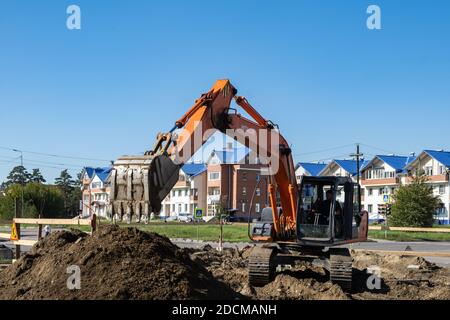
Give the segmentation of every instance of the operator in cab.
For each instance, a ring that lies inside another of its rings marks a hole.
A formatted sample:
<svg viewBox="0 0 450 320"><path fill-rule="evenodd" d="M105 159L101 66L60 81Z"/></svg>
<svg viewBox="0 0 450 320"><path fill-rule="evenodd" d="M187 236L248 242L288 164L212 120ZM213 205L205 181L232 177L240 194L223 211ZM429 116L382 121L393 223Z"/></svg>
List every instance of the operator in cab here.
<svg viewBox="0 0 450 320"><path fill-rule="evenodd" d="M330 212L333 199L333 192L332 190L328 190L327 192L326 190L326 199L317 203L316 203L314 212L315 211L319 214L320 214L318 222L319 225L328 225L329 223L329 214ZM342 215L342 209L339 202L337 201L336 200L334 204L336 220L339 220ZM336 225L339 224L338 222Z"/></svg>

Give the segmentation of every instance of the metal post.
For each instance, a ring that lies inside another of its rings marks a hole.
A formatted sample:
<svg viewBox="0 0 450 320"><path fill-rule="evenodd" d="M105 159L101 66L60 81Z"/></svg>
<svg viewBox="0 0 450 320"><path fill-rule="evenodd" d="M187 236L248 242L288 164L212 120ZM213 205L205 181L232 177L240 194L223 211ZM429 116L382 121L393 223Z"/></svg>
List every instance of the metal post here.
<svg viewBox="0 0 450 320"><path fill-rule="evenodd" d="M23 215L21 215L22 209L22 202L17 198L15 198L15 218L19 218ZM15 248L15 258L17 259L21 258L20 257L21 250L20 245L16 245ZM20 239L21 238L20 233L20 224L16 224L16 228L18 239Z"/></svg>

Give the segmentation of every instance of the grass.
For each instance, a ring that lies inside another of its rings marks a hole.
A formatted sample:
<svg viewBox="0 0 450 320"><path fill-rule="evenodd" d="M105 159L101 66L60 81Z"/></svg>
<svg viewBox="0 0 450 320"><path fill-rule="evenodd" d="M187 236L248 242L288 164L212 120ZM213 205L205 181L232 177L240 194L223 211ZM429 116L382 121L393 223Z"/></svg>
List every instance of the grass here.
<svg viewBox="0 0 450 320"><path fill-rule="evenodd" d="M392 231L387 231L385 238L385 231L371 230L369 233L369 238L390 240L397 241L450 241L450 233L423 232L414 232Z"/></svg>
<svg viewBox="0 0 450 320"><path fill-rule="evenodd" d="M147 225L134 223L130 224L120 223L121 227L136 227L140 230L154 232L172 238L183 238L196 240L213 241L218 241L220 234L220 226L217 224L193 224L172 222L168 223L153 221ZM387 238L384 231L373 230L369 232L369 238L390 240L397 241L450 241L450 233L413 232L391 231L387 231ZM235 223L233 224L227 224L223 226L223 240L229 242L245 242L249 241L247 234L247 223ZM72 228L81 230L86 232L90 231L90 226L69 226ZM1 226L0 224L0 229L9 229L10 224ZM99 225L110 224L111 222L102 220ZM52 229L63 228L65 226L52 226ZM31 225L25 225L25 227L36 227ZM434 226L441 227L450 228L450 226Z"/></svg>

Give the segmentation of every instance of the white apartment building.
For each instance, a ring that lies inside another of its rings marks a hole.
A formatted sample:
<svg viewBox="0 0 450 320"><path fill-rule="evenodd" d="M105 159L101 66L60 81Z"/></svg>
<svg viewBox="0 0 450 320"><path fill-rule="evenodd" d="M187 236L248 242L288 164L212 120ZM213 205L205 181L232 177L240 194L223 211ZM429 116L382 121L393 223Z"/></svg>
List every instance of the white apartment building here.
<svg viewBox="0 0 450 320"><path fill-rule="evenodd" d="M162 208L160 214L161 217L177 216L180 214L194 214L196 208L200 208L203 209L205 215L206 208L207 168L205 164L201 163L187 163L180 169L179 179L171 191L162 202Z"/></svg>
<svg viewBox="0 0 450 320"><path fill-rule="evenodd" d="M439 196L440 200L440 206L435 214L436 222L442 224L450 224L449 219L450 221L450 184L449 180L450 164L450 152L447 151L425 150L419 154L420 155L405 168L410 176L420 173L424 173L428 178L428 182L432 188L435 195ZM411 177L406 177L407 182L411 181Z"/></svg>
<svg viewBox="0 0 450 320"><path fill-rule="evenodd" d="M301 177L304 176L318 176L319 174L327 165L323 163L313 163L301 162L297 164L295 172L296 176L297 183L301 183Z"/></svg>
<svg viewBox="0 0 450 320"><path fill-rule="evenodd" d="M99 217L107 218L107 209L109 202L109 198L110 188L107 182L107 180L111 170L109 167L103 168L99 168L85 167L83 174L82 196L81 207L81 213L82 217L90 217L94 212Z"/></svg>
<svg viewBox="0 0 450 320"><path fill-rule="evenodd" d="M378 206L381 204L390 203L395 190L399 187L406 175L405 167L414 160L414 156L406 157L407 156L384 155L377 155L362 168L361 173L361 179L363 206L365 210L369 213L369 221L375 221L386 218L378 214Z"/></svg>

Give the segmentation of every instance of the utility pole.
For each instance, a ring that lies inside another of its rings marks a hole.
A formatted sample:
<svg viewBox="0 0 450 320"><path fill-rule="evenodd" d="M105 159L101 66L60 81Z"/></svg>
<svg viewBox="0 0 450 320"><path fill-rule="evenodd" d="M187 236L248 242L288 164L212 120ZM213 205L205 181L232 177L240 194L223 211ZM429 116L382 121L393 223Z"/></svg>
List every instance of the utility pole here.
<svg viewBox="0 0 450 320"><path fill-rule="evenodd" d="M358 195L359 199L358 204L359 206L361 202L360 181L360 158L364 156L362 155L364 154L360 153L360 144L358 143L356 143L356 153L349 156L354 157L356 158L357 172L357 177ZM361 208L357 208L360 209L357 211L361 211Z"/></svg>

